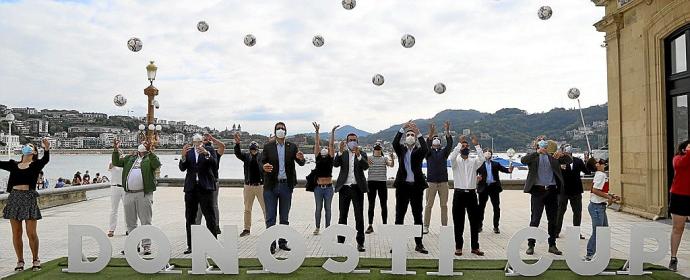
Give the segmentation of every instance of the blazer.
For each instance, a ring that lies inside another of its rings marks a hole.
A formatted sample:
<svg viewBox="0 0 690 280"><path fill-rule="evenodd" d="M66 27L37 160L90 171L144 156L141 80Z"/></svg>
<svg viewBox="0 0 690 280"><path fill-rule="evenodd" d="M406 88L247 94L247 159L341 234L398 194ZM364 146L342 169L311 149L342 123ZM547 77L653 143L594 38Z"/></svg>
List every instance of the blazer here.
<svg viewBox="0 0 690 280"><path fill-rule="evenodd" d="M489 161L491 164L492 175L495 182L492 184L492 188L496 188L497 192L502 192L502 187L501 182L499 176L499 171L505 173L510 173L509 169L503 166L495 161ZM478 174L482 176L482 178L477 184L477 192L481 193L490 189L486 188L490 185L487 184L488 173L487 175L486 163L483 163L477 171Z"/></svg>
<svg viewBox="0 0 690 280"><path fill-rule="evenodd" d="M349 169L350 151L346 150L341 154L334 156L333 167L340 167L338 178L336 182L335 188L335 192L338 192L346 182L349 174ZM360 160L354 159L354 174L356 183L359 189L364 193L368 192L367 180L363 172L369 168L368 159L366 153L360 150Z"/></svg>
<svg viewBox="0 0 690 280"><path fill-rule="evenodd" d="M279 160L277 147L277 143L275 140L264 145L261 161L262 165L268 163L273 166L272 172L264 172L264 189L272 189L278 184ZM285 170L289 186L294 187L297 183L295 167L295 163L303 167L306 161L297 159L296 155L298 151L297 145L287 141L285 143ZM263 165L261 170L263 171Z"/></svg>
<svg viewBox="0 0 690 280"><path fill-rule="evenodd" d="M529 170L527 178L525 182L524 189L524 193L530 193L533 186L537 183L538 179L538 172L540 159L539 158L539 153L533 152L522 157L521 160L522 163L528 165ZM548 156L553 174L560 193L564 193L564 180L560 166L562 164L568 164L572 163L572 159L569 155L564 155L559 159L555 159L550 153Z"/></svg>
<svg viewBox="0 0 690 280"><path fill-rule="evenodd" d="M197 184L203 189L209 191L213 191L217 190L216 179L214 173L214 169L217 165L217 158L215 150L206 150L210 153L208 157L200 154L198 158L196 158L194 149L188 151L185 158L179 160L179 167L180 171L186 172L184 187L184 192L189 192L193 191ZM198 183L197 180L197 174L198 176Z"/></svg>
<svg viewBox="0 0 690 280"><path fill-rule="evenodd" d="M423 189L429 188L422 170L422 163L428 151L427 143L421 135L419 138L418 136L419 147L414 147L411 156L411 169L414 175L414 186ZM408 150L407 146L401 145L401 140L403 133L399 131L395 137L392 144L399 161L394 186L396 188L403 186L406 181L407 173L404 162L404 157Z"/></svg>
<svg viewBox="0 0 690 280"><path fill-rule="evenodd" d="M236 157L244 163L244 178L245 184L250 184L250 175L251 161L252 157L256 157L256 163L258 167L260 172L260 176L259 180L262 185L263 183L263 175L264 175L262 163L262 153L258 152L255 156L252 156L250 152L242 152L239 144L234 145L234 153Z"/></svg>
<svg viewBox="0 0 690 280"><path fill-rule="evenodd" d="M580 194L584 192L581 177L581 172L590 175L592 172L587 169L583 160L573 156L572 169L569 163L564 171L563 169L562 171L565 183L565 195L571 195Z"/></svg>

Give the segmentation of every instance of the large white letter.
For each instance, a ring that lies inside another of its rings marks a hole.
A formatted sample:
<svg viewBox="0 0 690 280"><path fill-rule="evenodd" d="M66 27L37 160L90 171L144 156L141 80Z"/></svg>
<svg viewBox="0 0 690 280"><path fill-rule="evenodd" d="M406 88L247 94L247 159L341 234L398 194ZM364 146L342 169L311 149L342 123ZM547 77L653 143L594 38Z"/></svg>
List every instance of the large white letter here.
<svg viewBox="0 0 690 280"><path fill-rule="evenodd" d="M297 231L286 225L275 225L265 230L264 232L257 241L256 249L257 256L263 267L265 272L284 274L292 273L300 267L306 256L305 240ZM271 255L270 250L271 243L279 238L283 238L289 241L291 245L290 257L284 260L278 260ZM248 271L249 274L258 273L262 273L262 271Z"/></svg>
<svg viewBox="0 0 690 280"><path fill-rule="evenodd" d="M611 257L610 254L610 227L597 227L596 248L596 253L591 261L582 261L579 252L580 230L579 226L577 227L568 226L566 230L567 237L566 242L565 258L568 266L572 271L580 275L590 276L600 274L605 270L609 263Z"/></svg>
<svg viewBox="0 0 690 280"><path fill-rule="evenodd" d="M110 242L103 231L95 226L85 225L68 225L68 268L65 272L74 273L96 273L104 269L110 261L112 254L112 247ZM82 255L83 237L87 236L93 238L98 243L98 254L96 260L90 262L87 260L83 260Z"/></svg>
<svg viewBox="0 0 690 280"><path fill-rule="evenodd" d="M381 273L387 274L404 275L415 275L417 271L407 271L406 265L407 255L407 243L410 238L417 237L421 237L421 225L381 225L382 235L387 236L391 239L392 253L392 270L381 270Z"/></svg>
<svg viewBox="0 0 690 280"><path fill-rule="evenodd" d="M439 265L438 272L427 272L427 275L442 276L460 276L464 274L461 272L454 272L454 253L455 249L454 234L454 228L451 226L441 226L440 230L439 245Z"/></svg>
<svg viewBox="0 0 690 280"><path fill-rule="evenodd" d="M130 232L125 241L125 248L124 246L125 257L129 265L136 271L140 273L151 274L160 272L169 262L171 254L171 246L169 241L165 234L161 230L154 226L150 225L143 225ZM157 257L150 260L144 260L138 255L137 248L142 239L151 239L152 244L156 244Z"/></svg>
<svg viewBox="0 0 690 280"><path fill-rule="evenodd" d="M199 225L192 225L192 270L188 272L191 274L239 274L238 258L237 227L233 225L229 226L224 226L222 233L219 237L220 241L215 239L209 230L205 226ZM207 271L207 257L210 257L220 269L220 271Z"/></svg>
<svg viewBox="0 0 690 280"><path fill-rule="evenodd" d="M640 224L636 224L631 227L631 235L629 259L629 275L644 275L643 266L644 262L652 263L663 259L669 251L669 243L668 234L664 232L659 228L656 228ZM656 251L648 252L644 250L645 238L653 239L658 243L658 247ZM619 274L625 274L625 272L619 272Z"/></svg>
<svg viewBox="0 0 690 280"><path fill-rule="evenodd" d="M344 256L348 259L343 262L338 262L329 257L322 266L322 267L328 271L334 273L350 273L354 271L358 264L359 260L359 253L355 247L350 244L345 244L337 243L336 240L337 236L344 236L346 240L354 240L356 236L356 230L349 226L338 224L328 226L323 232L320 241L322 247L326 252L328 254L332 254L336 256ZM370 271L366 271L367 274Z"/></svg>
<svg viewBox="0 0 690 280"><path fill-rule="evenodd" d="M527 227L515 233L508 243L507 252L508 264L512 267L514 272L523 276L537 276L545 272L549 268L552 263L553 259L551 256L547 255L541 256L535 264L527 264L523 262L520 256L520 245L529 238L533 238L540 242L547 242L548 236L547 232L536 227Z"/></svg>

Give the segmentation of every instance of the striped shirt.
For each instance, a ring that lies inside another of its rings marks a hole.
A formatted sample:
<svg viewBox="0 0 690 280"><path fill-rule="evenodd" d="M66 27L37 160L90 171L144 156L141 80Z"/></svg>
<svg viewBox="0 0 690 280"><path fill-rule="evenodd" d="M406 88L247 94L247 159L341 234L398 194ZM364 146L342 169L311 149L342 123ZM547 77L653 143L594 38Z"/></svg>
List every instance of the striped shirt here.
<svg viewBox="0 0 690 280"><path fill-rule="evenodd" d="M387 165L386 165L388 158L384 156L372 156L368 158L374 163L370 165L368 171L368 181L387 181Z"/></svg>

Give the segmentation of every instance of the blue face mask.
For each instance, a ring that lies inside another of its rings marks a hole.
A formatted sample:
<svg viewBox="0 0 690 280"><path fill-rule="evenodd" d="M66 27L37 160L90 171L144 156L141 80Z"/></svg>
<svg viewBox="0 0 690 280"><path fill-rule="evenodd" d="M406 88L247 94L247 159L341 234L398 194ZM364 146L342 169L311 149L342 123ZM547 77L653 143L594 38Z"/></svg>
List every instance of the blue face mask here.
<svg viewBox="0 0 690 280"><path fill-rule="evenodd" d="M548 146L548 142L544 140L540 140L538 144L540 148L547 148Z"/></svg>
<svg viewBox="0 0 690 280"><path fill-rule="evenodd" d="M22 154L25 155L29 155L33 153L33 148L27 145L26 145L24 146L23 146L22 150Z"/></svg>

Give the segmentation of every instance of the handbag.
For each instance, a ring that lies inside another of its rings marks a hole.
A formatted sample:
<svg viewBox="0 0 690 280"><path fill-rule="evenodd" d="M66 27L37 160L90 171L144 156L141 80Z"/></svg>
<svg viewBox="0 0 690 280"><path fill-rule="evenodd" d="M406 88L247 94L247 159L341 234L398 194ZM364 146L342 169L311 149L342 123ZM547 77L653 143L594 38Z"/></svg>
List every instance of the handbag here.
<svg viewBox="0 0 690 280"><path fill-rule="evenodd" d="M312 169L310 173L306 176L306 191L313 192L315 192L314 191L317 184L316 178L317 180L316 173L316 169Z"/></svg>

